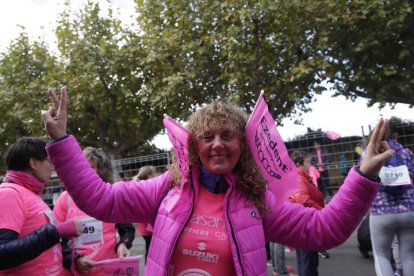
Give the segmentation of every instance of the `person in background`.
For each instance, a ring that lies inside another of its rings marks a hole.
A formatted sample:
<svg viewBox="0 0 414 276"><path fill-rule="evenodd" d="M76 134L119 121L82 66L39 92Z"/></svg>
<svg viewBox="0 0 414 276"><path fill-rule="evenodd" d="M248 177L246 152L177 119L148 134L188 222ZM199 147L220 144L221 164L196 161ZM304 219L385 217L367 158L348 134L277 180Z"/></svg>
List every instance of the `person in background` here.
<svg viewBox="0 0 414 276"><path fill-rule="evenodd" d="M43 139L32 137L22 137L9 147L3 158L7 168L7 171L0 188L0 275L62 275L64 269L62 265L62 249L60 243L60 239L69 239L80 234L82 225L73 219L59 225L55 225L53 215L51 210L41 197L43 190L50 180L52 171L52 166L45 149L46 143Z"/></svg>
<svg viewBox="0 0 414 276"><path fill-rule="evenodd" d="M330 161L330 155L329 151L325 148L321 146L321 145L318 141L314 141L314 151L311 156L311 163L318 169L319 175L317 187L322 193L325 199L328 200L334 195L331 189L330 177L327 165ZM330 258L330 254L325 250L323 250L318 253L323 258Z"/></svg>
<svg viewBox="0 0 414 276"><path fill-rule="evenodd" d="M358 247L359 251L364 258L370 258L370 256L369 252L372 252L372 247L370 231L369 223L370 211L368 211L366 215L360 224L357 229L357 235Z"/></svg>
<svg viewBox="0 0 414 276"><path fill-rule="evenodd" d="M400 253L400 249L397 236L395 236L392 243L392 253L394 276L403 276L403 267L401 262Z"/></svg>
<svg viewBox="0 0 414 276"><path fill-rule="evenodd" d="M302 151L293 151L290 157L297 167L299 187L297 192L290 196L289 201L300 204L306 207L320 210L324 208L324 199L323 195L313 184L312 179L308 173L311 162L311 156ZM311 251L298 248L296 250L298 269L299 276L317 276L318 274L319 256L317 251Z"/></svg>
<svg viewBox="0 0 414 276"><path fill-rule="evenodd" d="M292 247L311 251L332 248L344 242L352 234L374 199L379 187L378 174L383 164L393 153L382 139L388 124L386 120L381 119L367 148L364 159L359 166L354 166L336 194L322 211L286 201L277 206L275 196L270 190L250 152L245 133L248 116L240 107L225 101L213 102L202 107L192 114L186 126L189 132L188 144L189 162L188 173L183 174L176 162L169 171L157 177L143 181L121 181L108 186L90 166L74 137L67 134L67 89L63 87L59 98L52 89L48 91L54 105L41 113L47 132L54 141L47 148L55 169L69 194L83 211L100 220L147 223L153 224L154 229L144 275L188 275L192 274L215 275L267 275L266 240Z"/></svg>
<svg viewBox="0 0 414 276"><path fill-rule="evenodd" d="M348 158L347 158L345 153L341 153L339 162L340 170L339 168L341 175L346 177L348 173L351 168L351 166L349 162Z"/></svg>
<svg viewBox="0 0 414 276"><path fill-rule="evenodd" d="M145 242L145 261L146 261L149 250L150 245L152 236L152 227L150 224L144 223L138 223L137 226L137 230L138 234L142 236ZM157 167L153 166L148 165L140 168L138 174L132 179L138 181L143 180L147 180L156 176L157 175L156 168Z"/></svg>
<svg viewBox="0 0 414 276"><path fill-rule="evenodd" d="M331 189L329 172L328 169L327 165L330 161L330 154L328 150L326 148L322 147L318 141L314 141L314 150L311 155L312 157L311 162L318 170L320 174L320 178L318 180L318 187L319 189L323 194L326 199L327 196L332 197L333 193Z"/></svg>
<svg viewBox="0 0 414 276"><path fill-rule="evenodd" d="M399 274L403 273L404 276L414 275L414 190L413 185L414 163L414 156L412 151L397 142L398 136L398 130L396 126L396 121L392 119L390 122L390 126L384 137L388 141L389 145L395 152L391 159L386 162L380 174L382 183L380 190L377 194L371 209L370 222L371 239L375 264L375 268L377 275L393 275L394 271L391 263L392 253L391 249L393 241L396 235L398 243L400 256L399 256L403 271L398 271ZM398 176L402 185L396 186L390 186L386 184L391 180L387 175ZM389 168L393 169L395 173L388 173ZM366 150L363 156L362 162L365 160ZM370 135L367 140L372 139Z"/></svg>
<svg viewBox="0 0 414 276"><path fill-rule="evenodd" d="M363 148L364 142L362 141L357 144L356 145L354 149L354 159L355 163L361 162L360 161L360 160L362 156L363 150L364 152L364 146Z"/></svg>
<svg viewBox="0 0 414 276"><path fill-rule="evenodd" d="M135 237L135 229L133 225L129 223L114 223L100 222L103 240L99 243L89 245L85 245L75 249L74 257L76 270L79 275L101 275L103 272L95 267L95 263L102 260L126 257L130 256L129 250L132 246L133 241ZM110 159L103 151L90 147L86 147L83 152L92 168L96 171L98 175L108 183L114 183L117 179ZM74 218L87 218L89 216L80 210L65 190L59 197L56 203L53 211L58 225ZM69 247L64 255L64 265L66 269L71 269L71 248ZM117 231L120 237L117 241Z"/></svg>
<svg viewBox="0 0 414 276"><path fill-rule="evenodd" d="M293 267L285 264L285 246L280 244L270 242L270 246L271 262L272 263L273 273L274 276L297 276L297 274L293 273Z"/></svg>

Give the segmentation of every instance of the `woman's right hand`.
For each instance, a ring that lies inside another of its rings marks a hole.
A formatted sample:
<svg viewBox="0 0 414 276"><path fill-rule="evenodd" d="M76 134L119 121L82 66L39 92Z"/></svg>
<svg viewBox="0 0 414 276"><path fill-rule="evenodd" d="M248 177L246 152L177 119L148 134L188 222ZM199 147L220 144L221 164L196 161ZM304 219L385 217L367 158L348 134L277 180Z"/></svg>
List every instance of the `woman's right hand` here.
<svg viewBox="0 0 414 276"><path fill-rule="evenodd" d="M95 264L95 262L91 260L87 257L81 257L76 260L76 262L75 267L77 272L86 273L90 271L90 270L94 268Z"/></svg>
<svg viewBox="0 0 414 276"><path fill-rule="evenodd" d="M62 86L60 98L58 97L53 89L48 89L49 97L51 98L53 106L47 110L41 110L41 117L45 125L46 130L51 139L58 139L66 135L67 119L67 88Z"/></svg>

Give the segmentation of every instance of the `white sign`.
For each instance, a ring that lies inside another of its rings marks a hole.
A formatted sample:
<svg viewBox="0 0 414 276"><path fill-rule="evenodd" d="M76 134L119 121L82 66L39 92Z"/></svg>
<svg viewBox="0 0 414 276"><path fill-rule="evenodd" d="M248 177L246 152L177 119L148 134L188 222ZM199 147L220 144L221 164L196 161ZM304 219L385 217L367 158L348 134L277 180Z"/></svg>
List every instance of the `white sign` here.
<svg viewBox="0 0 414 276"><path fill-rule="evenodd" d="M81 247L84 245L88 245L96 243L102 243L103 241L103 235L102 222L94 218L89 217L87 218L83 218L81 219L82 227L82 231L81 235L76 238L75 241L75 246L76 248Z"/></svg>
<svg viewBox="0 0 414 276"><path fill-rule="evenodd" d="M400 165L402 166L392 167L382 167L381 172L380 170L379 176L383 185L390 186L411 185L411 182L407 166L405 165Z"/></svg>

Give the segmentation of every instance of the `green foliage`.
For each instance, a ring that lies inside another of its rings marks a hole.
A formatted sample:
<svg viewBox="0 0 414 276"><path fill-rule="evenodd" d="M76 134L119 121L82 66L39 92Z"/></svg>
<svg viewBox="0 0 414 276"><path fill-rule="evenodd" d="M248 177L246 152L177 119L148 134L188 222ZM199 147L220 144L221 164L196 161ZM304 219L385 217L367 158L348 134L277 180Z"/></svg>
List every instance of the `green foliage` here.
<svg viewBox="0 0 414 276"><path fill-rule="evenodd" d="M278 120L292 113L308 112L307 106L313 99L313 95L324 92L327 81L337 91L337 95L342 94L353 100L358 96L369 98L372 104L377 102L383 106L387 103L414 103L413 85L414 35L413 2L408 0L388 1L381 0L367 1L290 1L193 1L154 1L136 0L139 14L138 21L145 34L144 40L149 52L146 62L151 68L150 82L146 88L162 92L167 98L154 95L152 102L164 101L166 105L173 104L173 98L180 94L180 105L185 111L212 99L229 98L244 106L247 111L251 111L259 93L263 90L272 112ZM188 102L188 97L194 101Z"/></svg>
<svg viewBox="0 0 414 276"><path fill-rule="evenodd" d="M49 86L59 89L62 84L68 86L70 95L69 129L80 141L82 145L100 147L116 158L133 156L151 147L148 143L163 127L162 120L164 113L185 121L193 110L211 100L228 98L251 112L260 92L264 91L270 109L277 121L292 114L307 112L315 94L324 93L327 83L339 93L353 99L359 96L368 98L374 103L414 103L414 27L413 2L406 0L339 1L319 0L302 1L296 0L219 1L171 0L157 1L135 0L138 29L123 25L114 15L112 10L103 11L95 1L88 1L79 12L71 11L68 4L59 17L56 32L59 53L55 56L42 41L31 42L23 29L20 35L0 57L0 144L2 148L22 135L45 135L38 111L49 106L46 91Z"/></svg>
<svg viewBox="0 0 414 276"><path fill-rule="evenodd" d="M108 16L103 16L99 6L91 1L87 3L78 16L71 16L68 10L61 14L56 32L59 49L66 66L62 81L70 88L70 120L69 131L77 136L83 144L102 148L117 158L132 155L157 134L162 126L162 111L153 106L149 106L146 100L147 96L142 90L143 80L143 71L141 63L145 56L140 37L132 30L122 26L121 22L113 17L111 9Z"/></svg>
<svg viewBox="0 0 414 276"><path fill-rule="evenodd" d="M320 94L324 89L318 76L325 63L322 55L312 48L315 42L309 39L310 35L307 31L308 26L313 24L314 19L304 16L305 11L301 11L302 1L280 1L276 2L264 1L147 1L137 0L139 24L145 34L143 43L149 48L146 62L152 69L147 88L156 91L161 91L166 97L155 95L150 99L155 102L164 101L166 106L171 105L178 96L180 105L184 112L181 116L185 119L186 113L196 106L217 98L228 98L244 106L247 111L251 111L260 92L264 90L271 112L280 119L291 113L294 106L299 110L307 111L306 104L312 100L309 90Z"/></svg>
<svg viewBox="0 0 414 276"><path fill-rule="evenodd" d="M45 87L55 82L55 78L53 72L59 72L59 66L55 59L49 52L46 45L42 42L30 42L23 28L22 33L10 44L6 53L2 53L0 57L0 111L1 115L0 126L0 134L1 152L19 137L24 136L44 136L45 134L40 117L40 110L44 108L44 104L48 99Z"/></svg>
<svg viewBox="0 0 414 276"><path fill-rule="evenodd" d="M319 47L329 65L326 69L325 76L332 84L338 95L341 94L353 99L358 96L370 99L370 105L378 103L382 106L398 103L414 104L414 2L406 0L338 1L331 1L325 0L308 2L308 6L313 6L316 23L316 32L319 37Z"/></svg>

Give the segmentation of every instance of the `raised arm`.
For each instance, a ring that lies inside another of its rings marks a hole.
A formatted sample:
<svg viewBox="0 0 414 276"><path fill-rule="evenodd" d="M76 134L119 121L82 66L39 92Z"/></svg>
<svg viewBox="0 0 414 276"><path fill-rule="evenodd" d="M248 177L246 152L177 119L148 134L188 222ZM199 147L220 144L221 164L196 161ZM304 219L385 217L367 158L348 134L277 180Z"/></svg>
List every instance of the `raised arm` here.
<svg viewBox="0 0 414 276"><path fill-rule="evenodd" d="M280 209L265 216L263 224L265 229L267 238L272 241L301 249L316 251L333 247L342 243L350 236L366 213L371 205L378 190L380 183L378 176L379 172L385 161L391 157L393 152L382 138L388 126L388 122L382 119L380 119L376 126L371 139L367 147L364 160L359 167L353 167L338 192L326 207L319 211L313 208L305 208L298 204L284 203ZM272 204L272 195L270 194L269 202Z"/></svg>
<svg viewBox="0 0 414 276"><path fill-rule="evenodd" d="M69 136L66 132L67 122L67 112L68 94L66 88L62 87L60 97L57 96L54 90L49 89L49 95L52 101L53 106L46 111L42 111L41 116L46 128L48 134L55 141L50 144L46 148L56 171L66 190L80 209L89 215L103 221L117 223L121 222L124 223L141 222L152 223L159 203L168 188L168 173L153 179L146 181L139 182L133 181L127 182L123 181L114 184L106 183L101 179L91 167L76 140L73 136Z"/></svg>

